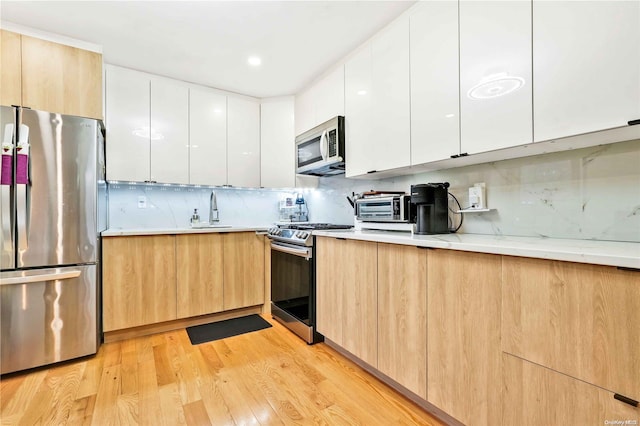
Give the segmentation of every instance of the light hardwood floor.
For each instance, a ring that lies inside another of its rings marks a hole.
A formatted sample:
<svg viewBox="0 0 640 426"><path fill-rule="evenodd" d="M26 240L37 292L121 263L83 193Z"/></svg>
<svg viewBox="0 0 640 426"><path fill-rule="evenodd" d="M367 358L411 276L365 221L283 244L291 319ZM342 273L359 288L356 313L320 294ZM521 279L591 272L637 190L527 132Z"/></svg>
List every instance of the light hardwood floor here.
<svg viewBox="0 0 640 426"><path fill-rule="evenodd" d="M103 345L96 357L47 369L2 378L0 396L1 424L89 425L179 425L307 424L330 425L442 425L436 419L324 344L309 346L269 317L264 317L273 324L272 328L192 347L185 329Z"/></svg>

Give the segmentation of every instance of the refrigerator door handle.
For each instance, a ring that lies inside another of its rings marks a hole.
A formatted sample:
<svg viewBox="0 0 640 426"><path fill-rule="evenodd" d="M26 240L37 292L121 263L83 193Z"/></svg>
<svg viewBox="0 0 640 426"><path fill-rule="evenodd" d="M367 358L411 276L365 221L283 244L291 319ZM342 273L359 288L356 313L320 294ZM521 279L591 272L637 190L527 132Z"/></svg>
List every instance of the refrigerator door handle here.
<svg viewBox="0 0 640 426"><path fill-rule="evenodd" d="M18 244L18 252L28 249L29 234L31 194L30 187L30 158L29 135L29 126L20 123L18 137L18 143L16 144L16 153L26 159L26 164L20 166L21 158L17 157L16 176L16 216ZM19 148L22 152L17 152Z"/></svg>
<svg viewBox="0 0 640 426"><path fill-rule="evenodd" d="M72 271L43 273L32 272L34 275L27 275L16 277L3 278L0 283L0 286L25 284L37 282L72 279L79 277L82 271L78 270L70 270Z"/></svg>

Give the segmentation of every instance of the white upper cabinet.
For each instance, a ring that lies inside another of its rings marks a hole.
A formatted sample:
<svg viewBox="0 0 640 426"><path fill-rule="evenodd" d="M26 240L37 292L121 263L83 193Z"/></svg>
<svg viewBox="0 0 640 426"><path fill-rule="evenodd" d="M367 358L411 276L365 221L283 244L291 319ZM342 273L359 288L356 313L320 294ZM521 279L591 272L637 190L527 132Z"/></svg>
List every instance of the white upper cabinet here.
<svg viewBox="0 0 640 426"><path fill-rule="evenodd" d="M106 66L106 115L105 119L107 135L106 151L107 161L107 179L111 181L117 180L128 181L148 181L150 177L150 80L148 76L125 68Z"/></svg>
<svg viewBox="0 0 640 426"><path fill-rule="evenodd" d="M463 1L459 2L460 55L461 153L472 154L525 144L532 142L532 94L531 1Z"/></svg>
<svg viewBox="0 0 640 426"><path fill-rule="evenodd" d="M290 97L279 98L263 99L260 107L261 115L260 125L261 133L261 186L269 188L295 187L295 174L294 98Z"/></svg>
<svg viewBox="0 0 640 426"><path fill-rule="evenodd" d="M339 66L332 71L323 78L313 88L315 111L315 123L313 127L327 121L336 116L344 116L345 101L344 92L344 66Z"/></svg>
<svg viewBox="0 0 640 426"><path fill-rule="evenodd" d="M151 79L151 129L150 133L151 145L151 172L150 177L152 181L167 183L189 184L189 111L188 88L182 84L162 79Z"/></svg>
<svg viewBox="0 0 640 426"><path fill-rule="evenodd" d="M415 165L449 158L460 153L459 81L458 18L458 2L422 2L410 15L411 99L411 164Z"/></svg>
<svg viewBox="0 0 640 426"><path fill-rule="evenodd" d="M371 42L367 42L345 65L345 144L346 166L346 177L362 175L375 169L377 148L374 141L373 100Z"/></svg>
<svg viewBox="0 0 640 426"><path fill-rule="evenodd" d="M405 15L396 20L392 25L386 28L373 39L372 46L372 78L375 107L373 117L375 125L375 140L377 144L377 163L375 169L381 171L410 165L411 140L410 129L410 72L409 49L409 18Z"/></svg>
<svg viewBox="0 0 640 426"><path fill-rule="evenodd" d="M536 142L626 125L628 121L640 119L640 1L535 1L533 3L533 60L534 92L534 137Z"/></svg>
<svg viewBox="0 0 640 426"><path fill-rule="evenodd" d="M295 97L295 135L299 135L312 128L316 125L315 118L315 111L313 87L311 87L302 92L298 93Z"/></svg>
<svg viewBox="0 0 640 426"><path fill-rule="evenodd" d="M295 100L295 134L298 135L338 115L344 115L345 101L344 66L338 66L316 83L302 92L296 95Z"/></svg>
<svg viewBox="0 0 640 426"><path fill-rule="evenodd" d="M189 183L204 185L223 185L227 184L227 97L209 90L190 88L189 93L189 127L190 141L189 164Z"/></svg>
<svg viewBox="0 0 640 426"><path fill-rule="evenodd" d="M410 165L410 120L409 57L409 17L403 16L379 33L345 64L345 110L346 132L346 176L351 177Z"/></svg>
<svg viewBox="0 0 640 426"><path fill-rule="evenodd" d="M257 101L236 97L228 97L227 105L227 183L232 186L247 187L260 187L260 105Z"/></svg>

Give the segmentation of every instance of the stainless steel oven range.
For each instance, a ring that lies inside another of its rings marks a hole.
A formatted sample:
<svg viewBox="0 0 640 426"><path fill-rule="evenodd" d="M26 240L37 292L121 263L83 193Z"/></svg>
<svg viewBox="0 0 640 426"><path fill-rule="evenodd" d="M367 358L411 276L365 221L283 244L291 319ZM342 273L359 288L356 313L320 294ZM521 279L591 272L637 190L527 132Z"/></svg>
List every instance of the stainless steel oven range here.
<svg viewBox="0 0 640 426"><path fill-rule="evenodd" d="M315 299L316 293L315 264L315 254L314 250L315 238L312 234L312 230L343 229L350 229L352 225L338 225L322 223L303 223L282 225L269 229L267 235L271 240L271 306L273 318L295 333L309 344L317 343L323 340L323 336L318 333L315 328L316 320L316 312Z"/></svg>

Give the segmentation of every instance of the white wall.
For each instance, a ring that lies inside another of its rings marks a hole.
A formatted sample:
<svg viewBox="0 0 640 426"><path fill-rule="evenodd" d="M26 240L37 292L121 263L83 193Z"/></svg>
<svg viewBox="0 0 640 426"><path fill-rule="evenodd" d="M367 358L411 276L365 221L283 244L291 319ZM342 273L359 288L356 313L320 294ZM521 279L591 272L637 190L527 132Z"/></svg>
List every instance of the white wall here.
<svg viewBox="0 0 640 426"><path fill-rule="evenodd" d="M401 190L409 192L411 184L448 181L451 185L450 190L460 201L464 208L468 205L468 188L477 182L486 182L488 207L497 210L487 213L466 213L463 225L459 232L481 234L604 240L640 242L640 140L632 141L576 150L477 165L376 181L360 181L341 178L322 178L319 187L335 199L334 209L340 209L342 215L348 216L352 212L342 201L346 195L371 189L382 190Z"/></svg>

